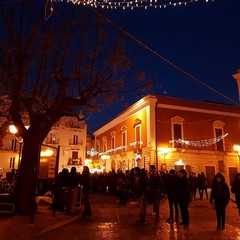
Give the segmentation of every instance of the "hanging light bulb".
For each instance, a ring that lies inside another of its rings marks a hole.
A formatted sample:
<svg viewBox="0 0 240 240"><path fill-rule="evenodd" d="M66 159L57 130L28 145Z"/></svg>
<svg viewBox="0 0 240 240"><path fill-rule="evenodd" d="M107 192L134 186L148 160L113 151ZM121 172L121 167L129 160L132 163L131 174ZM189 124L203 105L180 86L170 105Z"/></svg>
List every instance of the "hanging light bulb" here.
<svg viewBox="0 0 240 240"><path fill-rule="evenodd" d="M186 6L187 4L199 2L200 0L182 0L179 1L175 0L173 1L171 0L167 3L163 1L159 0L130 0L132 1L126 0L77 0L51 0L51 2L57 2L61 1L61 2L65 1L68 3L76 4L80 5L81 4L84 6L88 5L96 8L98 7L110 9L116 9L120 8L124 10L126 9L130 9L132 10L136 8L145 8L143 9L153 8L157 9L158 8L165 8L169 6L179 6L183 5ZM210 0L205 0L201 0L208 3ZM53 8L50 8L50 11L53 11ZM116 7L112 7L113 4ZM213 3L214 1L215 0L211 0Z"/></svg>

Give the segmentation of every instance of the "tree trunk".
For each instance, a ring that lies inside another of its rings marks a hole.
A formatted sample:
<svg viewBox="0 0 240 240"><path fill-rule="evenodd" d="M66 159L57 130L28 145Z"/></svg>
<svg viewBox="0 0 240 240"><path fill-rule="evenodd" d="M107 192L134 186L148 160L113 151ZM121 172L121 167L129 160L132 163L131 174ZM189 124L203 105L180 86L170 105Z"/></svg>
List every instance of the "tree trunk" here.
<svg viewBox="0 0 240 240"><path fill-rule="evenodd" d="M35 211L35 203L36 185L36 181L38 172L38 168L40 159L40 151L41 141L37 139L34 134L30 134L32 135L24 138L24 142L22 154L22 158L19 173L17 179L15 192L16 194L16 213L19 215L31 215L32 212Z"/></svg>

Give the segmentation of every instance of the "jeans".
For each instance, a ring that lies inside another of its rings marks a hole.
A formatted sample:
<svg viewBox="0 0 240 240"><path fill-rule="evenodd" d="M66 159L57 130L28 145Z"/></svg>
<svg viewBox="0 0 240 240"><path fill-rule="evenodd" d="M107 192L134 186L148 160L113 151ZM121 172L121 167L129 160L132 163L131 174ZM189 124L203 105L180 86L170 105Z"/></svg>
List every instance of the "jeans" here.
<svg viewBox="0 0 240 240"><path fill-rule="evenodd" d="M215 205L216 207L217 223L217 226L220 227L220 226L224 227L225 225L226 208L226 207L225 203L224 205L217 204Z"/></svg>
<svg viewBox="0 0 240 240"><path fill-rule="evenodd" d="M168 200L170 213L170 219L174 220L172 219L174 219L173 214L173 205L175 209L175 220L178 221L179 215L178 204L172 197L168 196Z"/></svg>
<svg viewBox="0 0 240 240"><path fill-rule="evenodd" d="M182 217L182 223L187 226L189 225L189 213L188 206L189 208L189 203L184 201L180 201L182 202L179 202L179 205Z"/></svg>

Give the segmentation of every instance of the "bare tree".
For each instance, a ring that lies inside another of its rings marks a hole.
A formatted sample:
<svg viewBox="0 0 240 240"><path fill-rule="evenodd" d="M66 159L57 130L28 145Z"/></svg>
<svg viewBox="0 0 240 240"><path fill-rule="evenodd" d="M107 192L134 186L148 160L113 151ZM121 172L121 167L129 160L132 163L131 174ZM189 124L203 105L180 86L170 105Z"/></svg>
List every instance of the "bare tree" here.
<svg viewBox="0 0 240 240"><path fill-rule="evenodd" d="M16 5L12 8L1 5L1 24L4 28L0 38L0 83L2 90L1 112L3 123L1 129L4 133L8 124L11 120L18 130L19 135L23 138L24 144L20 169L16 185L16 209L18 214L25 215L31 214L33 207L33 198L35 191L34 184L38 168L41 144L55 123L63 116L75 116L79 110L85 111L98 109L105 102L112 101L125 90L123 79L120 77L120 73L129 67L130 61L126 56L120 39L113 40L103 29L101 19L92 20L80 18L74 14L74 10L69 9L62 11L58 10L56 16L52 16L48 21L44 21L44 10L35 12L32 5ZM29 115L29 130L24 127L23 114ZM4 105L4 101L8 101L8 105Z"/></svg>

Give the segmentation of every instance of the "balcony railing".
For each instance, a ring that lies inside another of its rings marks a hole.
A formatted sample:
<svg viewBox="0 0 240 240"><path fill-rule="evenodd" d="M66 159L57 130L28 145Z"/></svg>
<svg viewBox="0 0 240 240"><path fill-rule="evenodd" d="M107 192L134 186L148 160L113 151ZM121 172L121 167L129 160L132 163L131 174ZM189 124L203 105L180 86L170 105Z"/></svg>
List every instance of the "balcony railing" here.
<svg viewBox="0 0 240 240"><path fill-rule="evenodd" d="M83 146L83 140L74 141L70 140L69 143L69 145L74 145Z"/></svg>
<svg viewBox="0 0 240 240"><path fill-rule="evenodd" d="M59 144L60 140L59 142L59 138L46 138L44 142L44 143L49 144Z"/></svg>

